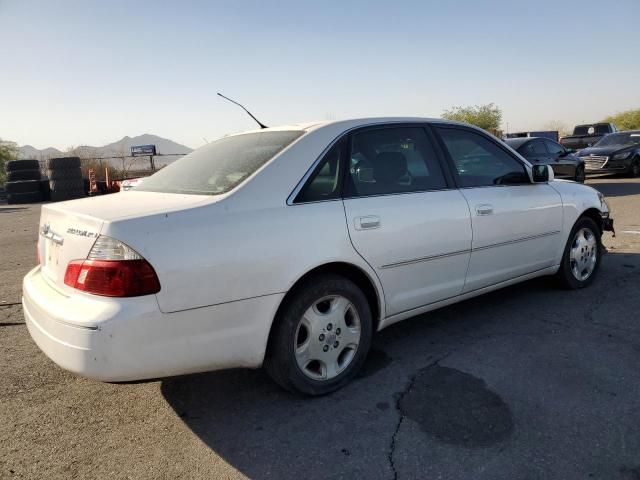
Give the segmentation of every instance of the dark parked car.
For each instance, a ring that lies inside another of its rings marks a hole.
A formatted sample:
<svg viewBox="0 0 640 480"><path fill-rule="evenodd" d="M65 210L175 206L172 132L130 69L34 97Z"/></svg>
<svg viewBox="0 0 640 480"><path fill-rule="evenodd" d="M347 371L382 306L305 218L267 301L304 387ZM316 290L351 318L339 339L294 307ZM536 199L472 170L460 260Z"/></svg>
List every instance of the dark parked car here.
<svg viewBox="0 0 640 480"><path fill-rule="evenodd" d="M625 173L632 177L640 177L640 130L632 130L607 135L592 147L584 149L578 152L579 157L585 162L587 173Z"/></svg>
<svg viewBox="0 0 640 480"><path fill-rule="evenodd" d="M564 147L576 150L589 147L598 142L603 136L611 133L615 133L619 131L615 125L611 123L595 123L595 124L576 125L572 135L561 138L560 142Z"/></svg>
<svg viewBox="0 0 640 480"><path fill-rule="evenodd" d="M534 165L547 165L551 166L556 177L570 179L584 184L585 176L585 164L571 149L567 149L558 143L547 138L531 137L523 137L521 138L511 138L504 140L507 144Z"/></svg>

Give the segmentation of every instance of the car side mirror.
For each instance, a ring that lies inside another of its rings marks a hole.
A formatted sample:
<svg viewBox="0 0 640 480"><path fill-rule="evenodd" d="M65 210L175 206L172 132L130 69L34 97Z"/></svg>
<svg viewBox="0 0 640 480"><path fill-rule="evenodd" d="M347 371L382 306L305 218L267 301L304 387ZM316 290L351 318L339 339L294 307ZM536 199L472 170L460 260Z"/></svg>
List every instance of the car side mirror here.
<svg viewBox="0 0 640 480"><path fill-rule="evenodd" d="M546 183L554 179L554 174L552 168L548 165L536 165L532 167L532 177L533 183Z"/></svg>
<svg viewBox="0 0 640 480"><path fill-rule="evenodd" d="M573 154L576 153L576 150L572 148L567 148L566 147L565 152L567 155L569 154Z"/></svg>

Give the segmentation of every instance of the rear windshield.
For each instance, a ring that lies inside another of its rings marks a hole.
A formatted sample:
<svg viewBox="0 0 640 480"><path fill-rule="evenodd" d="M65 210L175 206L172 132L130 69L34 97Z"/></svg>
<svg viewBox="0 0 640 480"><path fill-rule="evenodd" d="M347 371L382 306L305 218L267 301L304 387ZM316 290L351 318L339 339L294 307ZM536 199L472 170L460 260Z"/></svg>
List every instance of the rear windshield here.
<svg viewBox="0 0 640 480"><path fill-rule="evenodd" d="M609 133L610 129L608 124L594 124L592 125L584 125L576 126L574 130L574 135L585 135L600 134L604 134Z"/></svg>
<svg viewBox="0 0 640 480"><path fill-rule="evenodd" d="M217 195L230 191L304 133L304 131L268 131L237 135L223 138L205 146L181 158L147 178L134 190L172 193Z"/></svg>

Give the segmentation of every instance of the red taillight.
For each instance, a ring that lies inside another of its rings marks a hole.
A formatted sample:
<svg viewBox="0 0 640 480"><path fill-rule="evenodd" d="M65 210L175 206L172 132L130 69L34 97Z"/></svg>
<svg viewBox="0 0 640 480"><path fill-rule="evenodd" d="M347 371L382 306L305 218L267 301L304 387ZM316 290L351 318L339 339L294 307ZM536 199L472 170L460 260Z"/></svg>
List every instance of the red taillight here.
<svg viewBox="0 0 640 480"><path fill-rule="evenodd" d="M66 270L64 280L65 284L79 290L98 295L117 297L130 297L154 294L160 291L160 284L157 276L152 266L145 259L137 259L133 260L74 260L69 263Z"/></svg>

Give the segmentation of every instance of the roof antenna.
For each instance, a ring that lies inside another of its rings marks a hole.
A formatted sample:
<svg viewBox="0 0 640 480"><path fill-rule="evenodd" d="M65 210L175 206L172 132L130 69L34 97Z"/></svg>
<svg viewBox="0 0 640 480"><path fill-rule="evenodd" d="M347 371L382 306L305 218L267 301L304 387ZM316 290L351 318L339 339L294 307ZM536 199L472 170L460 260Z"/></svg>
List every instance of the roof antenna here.
<svg viewBox="0 0 640 480"><path fill-rule="evenodd" d="M262 130L263 129L268 128L267 126L262 123L253 115L243 106L239 103L225 96L218 92L217 95L239 106L254 120L258 123Z"/></svg>

